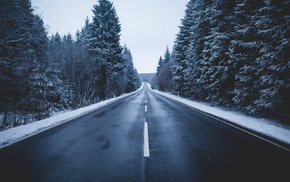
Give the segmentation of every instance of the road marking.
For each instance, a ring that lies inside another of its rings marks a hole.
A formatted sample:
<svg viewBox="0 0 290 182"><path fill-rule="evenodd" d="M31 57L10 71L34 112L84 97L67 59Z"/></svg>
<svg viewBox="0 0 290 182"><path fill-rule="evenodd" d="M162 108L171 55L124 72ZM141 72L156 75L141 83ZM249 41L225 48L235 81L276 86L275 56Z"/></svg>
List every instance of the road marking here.
<svg viewBox="0 0 290 182"><path fill-rule="evenodd" d="M145 112L147 112L147 105L145 105Z"/></svg>
<svg viewBox="0 0 290 182"><path fill-rule="evenodd" d="M174 102L179 103L193 110L205 115L209 117L217 120L227 125L237 129L243 132L260 139L279 148L284 150L288 152L290 152L290 148L283 146L283 144L280 144L276 142L259 135L260 134L256 134L250 129L242 129L244 128L238 125L231 124L231 122L225 119L224 120L220 118L217 116L215 116L204 111L202 111L190 105L174 99L164 95L162 95L154 91L152 92L156 93L159 96L165 98L166 98ZM278 140L279 142L279 139L275 139L273 140ZM287 144L285 143L285 145L289 145ZM269 138L271 138L270 136Z"/></svg>
<svg viewBox="0 0 290 182"><path fill-rule="evenodd" d="M144 122L144 157L148 157L150 156L149 153L149 143L148 128L148 122Z"/></svg>
<svg viewBox="0 0 290 182"><path fill-rule="evenodd" d="M243 132L253 136L260 139L273 145L289 152L290 152L290 149L279 144L264 137L247 130L242 128L243 127L240 127L230 123L230 121L225 121L216 116L212 115L200 110L188 105L184 104L186 106L187 106L192 109L200 113L217 120L227 125L237 129Z"/></svg>

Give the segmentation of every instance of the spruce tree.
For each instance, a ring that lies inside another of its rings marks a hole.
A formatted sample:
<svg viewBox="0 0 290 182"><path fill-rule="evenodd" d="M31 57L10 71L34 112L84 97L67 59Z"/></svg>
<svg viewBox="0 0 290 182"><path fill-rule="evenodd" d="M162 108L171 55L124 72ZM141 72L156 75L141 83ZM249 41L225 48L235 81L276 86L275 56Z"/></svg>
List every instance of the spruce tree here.
<svg viewBox="0 0 290 182"><path fill-rule="evenodd" d="M255 17L256 13L263 5L263 0L256 1L246 0L237 4L236 10L236 23L235 28L236 32L235 39L231 41L230 50L231 50L230 55L231 59L234 63L233 67L235 70L235 83L233 93L234 95L233 100L235 105L242 110L249 112L254 109L250 107L257 96L259 84L258 81L257 70L258 66L256 60L260 55L260 51L261 44L259 36L257 34L257 29L255 25Z"/></svg>
<svg viewBox="0 0 290 182"><path fill-rule="evenodd" d="M135 68L134 69L133 58L131 52L126 46L123 47L122 58L124 59L126 67L125 66L123 77L121 80L122 81L121 84L122 84L124 88L124 92L127 93L137 90L138 87L139 89L140 84L139 77L137 72Z"/></svg>
<svg viewBox="0 0 290 182"><path fill-rule="evenodd" d="M93 13L94 13L93 20L91 27L90 50L91 53L94 57L96 64L99 65L99 86L101 91L100 94L100 98L104 99L107 97L112 97L120 94L120 86L118 83L118 77L122 72L124 68L124 63L122 57L121 59L122 48L120 45L120 36L121 28L117 14L113 5L110 1L106 0L99 0L98 4L94 6Z"/></svg>
<svg viewBox="0 0 290 182"><path fill-rule="evenodd" d="M218 102L220 104L229 104L232 99L232 92L234 85L234 76L233 63L229 56L229 46L232 39L234 39L235 32L234 29L234 22L235 18L234 13L235 1L231 0L219 0L213 2L210 6L209 15L207 15L210 29L205 44L206 46L201 54L202 56L201 60L200 60L203 64L203 71L204 79L203 85L206 89L208 94L206 99L212 101Z"/></svg>
<svg viewBox="0 0 290 182"><path fill-rule="evenodd" d="M164 60L163 60L165 64L169 62L171 58L171 54L169 49L167 45L166 50L164 54Z"/></svg>
<svg viewBox="0 0 290 182"><path fill-rule="evenodd" d="M0 33L1 31L0 40L0 67L1 71L0 76L0 86L1 84L0 92L1 96L0 105L0 109L4 116L3 126L8 125L7 121L6 121L8 114L13 115L17 113L21 113L25 109L21 106L27 96L23 94L23 87L28 76L26 71L29 66L33 64L35 53L31 47L32 41L32 33L31 29L34 23L34 16L32 12L31 4L29 0L18 0L12 1L4 0L1 1L0 16ZM15 126L19 123L15 122Z"/></svg>
<svg viewBox="0 0 290 182"><path fill-rule="evenodd" d="M171 60L171 54L167 45L164 55L164 60L160 55L160 57L157 69L156 80L156 85L157 89L161 90L162 91L170 91L171 89L172 76L171 69L172 62L170 62Z"/></svg>
<svg viewBox="0 0 290 182"><path fill-rule="evenodd" d="M158 76L161 70L164 65L164 61L161 55L159 58L157 69L156 75Z"/></svg>
<svg viewBox="0 0 290 182"><path fill-rule="evenodd" d="M290 91L290 52L289 54L290 46L290 19L289 15L290 9L290 0L285 0L277 1L269 0L264 2L266 4L257 11L255 21L255 26L259 28L257 33L262 43L260 51L260 55L257 59L256 62L258 66L258 70L257 74L260 88L258 95L253 105L255 112L261 112L268 113L268 115L277 117L284 121L289 121L290 116L289 112L290 106L290 99L289 95Z"/></svg>
<svg viewBox="0 0 290 182"><path fill-rule="evenodd" d="M189 88L185 86L188 84L188 80L186 80L185 73L187 69L187 62L186 53L189 47L191 39L190 38L190 34L192 26L194 26L193 16L195 4L196 2L192 0L190 0L187 5L184 18L181 20L181 24L179 32L177 35L175 42L174 49L172 54L174 62L173 61L172 69L171 67L174 76L172 81L175 92L179 93L182 95L188 95L185 93L189 93Z"/></svg>
<svg viewBox="0 0 290 182"><path fill-rule="evenodd" d="M188 91L187 96L200 100L205 100L208 96L208 82L206 72L210 66L207 55L203 55L206 51L206 45L209 38L211 25L211 19L210 19L213 15L213 10L212 8L213 4L213 0L207 0L205 1L201 0L197 0L192 8L192 14L191 18L192 24L190 31L190 43L187 51L186 52L187 66L187 70L185 71L185 75L187 82L186 86Z"/></svg>
<svg viewBox="0 0 290 182"><path fill-rule="evenodd" d="M53 76L50 75L48 65L46 54L47 54L47 35L41 18L33 14L30 1L28 0L22 0L8 1L4 0L1 1L0 22L1 26L0 49L0 56L1 72L0 80L1 84L1 104L0 109L4 116L3 126L8 125L7 120L12 117L15 118L12 125L17 125L32 121L36 119L41 119L48 116L55 106L54 104L59 102L59 96L57 93L57 87L54 86Z"/></svg>

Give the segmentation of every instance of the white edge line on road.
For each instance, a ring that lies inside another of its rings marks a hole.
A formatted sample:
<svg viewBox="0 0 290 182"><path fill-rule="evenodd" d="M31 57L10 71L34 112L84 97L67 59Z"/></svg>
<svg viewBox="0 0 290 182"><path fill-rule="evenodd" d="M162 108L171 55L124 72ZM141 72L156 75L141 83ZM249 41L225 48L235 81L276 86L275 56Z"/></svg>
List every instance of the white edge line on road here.
<svg viewBox="0 0 290 182"><path fill-rule="evenodd" d="M258 135L252 132L235 125L231 124L229 120L229 122L223 120L218 117L212 115L198 109L191 106L187 104L174 99L158 93L153 90L151 90L155 93L159 95L170 99L180 103L194 110L207 116L217 120L227 125L237 129L248 134L260 139L273 145L289 152L290 152L290 149L279 144L275 142Z"/></svg>
<svg viewBox="0 0 290 182"><path fill-rule="evenodd" d="M246 130L247 129L244 129L238 126L236 126L217 117L213 116L209 114L198 110L198 109L191 107L193 109L207 116L215 119L227 125L237 129L246 133L260 139L273 145L280 148L285 150L289 152L290 152L290 150L287 148L274 142L263 137Z"/></svg>
<svg viewBox="0 0 290 182"><path fill-rule="evenodd" d="M150 156L149 151L149 143L148 128L148 122L144 122L144 157L148 157Z"/></svg>
<svg viewBox="0 0 290 182"><path fill-rule="evenodd" d="M145 112L147 112L147 105L145 105Z"/></svg>

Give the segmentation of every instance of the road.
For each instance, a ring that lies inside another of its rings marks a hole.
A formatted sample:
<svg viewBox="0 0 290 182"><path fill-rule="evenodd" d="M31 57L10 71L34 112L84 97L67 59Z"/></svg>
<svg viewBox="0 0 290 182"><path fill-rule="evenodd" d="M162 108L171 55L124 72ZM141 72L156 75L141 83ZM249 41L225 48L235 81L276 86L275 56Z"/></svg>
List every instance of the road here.
<svg viewBox="0 0 290 182"><path fill-rule="evenodd" d="M290 153L278 147L223 123L196 111L184 105L168 99L151 91L146 85L140 92L88 114L19 142L0 150L0 181L50 181L54 182L61 181L165 181L203 181L208 182L247 181L289 181Z"/></svg>

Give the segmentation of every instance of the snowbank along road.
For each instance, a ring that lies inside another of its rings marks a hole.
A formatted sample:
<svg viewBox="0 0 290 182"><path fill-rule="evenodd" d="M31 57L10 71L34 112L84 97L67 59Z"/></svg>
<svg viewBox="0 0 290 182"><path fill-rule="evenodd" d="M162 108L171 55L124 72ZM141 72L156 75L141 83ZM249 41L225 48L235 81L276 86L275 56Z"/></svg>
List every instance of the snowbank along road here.
<svg viewBox="0 0 290 182"><path fill-rule="evenodd" d="M84 115L1 149L0 154L0 168L1 178L5 181L224 181L289 181L290 157L289 151L248 133L224 123L216 119L177 102L155 93L145 84L144 88L138 92Z"/></svg>

